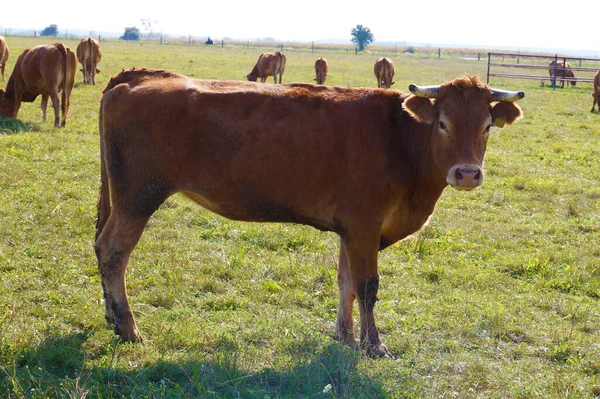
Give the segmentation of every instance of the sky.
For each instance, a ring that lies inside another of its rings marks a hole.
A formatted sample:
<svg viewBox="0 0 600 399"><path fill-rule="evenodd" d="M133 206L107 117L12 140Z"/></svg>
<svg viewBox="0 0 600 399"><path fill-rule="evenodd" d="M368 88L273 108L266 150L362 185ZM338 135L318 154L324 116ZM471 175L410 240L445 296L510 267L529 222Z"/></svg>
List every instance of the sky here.
<svg viewBox="0 0 600 399"><path fill-rule="evenodd" d="M65 0L57 2L46 0L3 1L0 22L0 34L21 29L35 29L39 31L51 24L56 24L61 35L67 30L85 30L94 35L98 32L123 32L125 27L135 26L144 34L141 18L154 21L153 30L167 35L180 36L209 36L218 40L225 37L240 40L251 40L269 37L281 41L294 41L349 40L352 28L359 24L369 28L377 41L408 43L463 45L480 46L484 48L510 47L519 48L589 50L600 55L600 43L597 38L597 12L589 1L575 0L560 3L561 7L550 6L550 2L519 0L490 1L486 0L413 0L409 2L384 0L342 1L309 0L265 2L230 0L195 1L191 0L99 0L88 2Z"/></svg>

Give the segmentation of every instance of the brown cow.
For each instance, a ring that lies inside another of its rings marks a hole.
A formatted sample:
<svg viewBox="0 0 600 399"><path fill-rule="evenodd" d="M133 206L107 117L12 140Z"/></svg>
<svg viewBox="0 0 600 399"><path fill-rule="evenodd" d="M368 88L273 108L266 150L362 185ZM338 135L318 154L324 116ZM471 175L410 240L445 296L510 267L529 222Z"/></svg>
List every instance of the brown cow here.
<svg viewBox="0 0 600 399"><path fill-rule="evenodd" d="M320 85L324 85L328 72L328 65L327 61L323 58L321 57L316 60L315 65L316 79L316 84Z"/></svg>
<svg viewBox="0 0 600 399"><path fill-rule="evenodd" d="M377 79L379 88L389 88L396 82L392 81L395 73L393 63L388 57L383 57L377 59L374 65L374 73Z"/></svg>
<svg viewBox="0 0 600 399"><path fill-rule="evenodd" d="M102 54L99 43L94 38L89 37L86 39L82 39L78 45L76 50L77 58L83 67L79 71L82 71L84 79L84 84L89 85L95 85L95 74L100 72L97 66L101 59Z"/></svg>
<svg viewBox="0 0 600 399"><path fill-rule="evenodd" d="M0 72L2 76L2 81L6 80L5 79L5 71L6 63L9 57L9 48L4 37L0 35Z"/></svg>
<svg viewBox="0 0 600 399"><path fill-rule="evenodd" d="M598 102L598 110L600 113L600 70L595 74L594 81L594 87L592 95L593 95L593 105L591 111L592 112L594 112L594 108Z"/></svg>
<svg viewBox="0 0 600 399"><path fill-rule="evenodd" d="M340 235L340 252L338 276L340 298L335 336L350 345L355 345L352 310L357 298L360 314L360 344L369 356L391 357L380 337L373 314L379 285L378 252L421 229L434 210L435 205L447 184L461 190L471 190L483 183L482 165L490 128L512 123L523 115L514 102L525 94L492 90L475 77L460 78L436 87L409 87L413 95L375 89L331 87L308 84L265 85L235 81L198 80L174 73L141 69L122 72L110 81L101 99L100 118L101 183L95 244L106 306L106 318L125 342L141 340L126 294L125 273L130 256L151 215L170 196L180 191L207 209L234 220L262 222L285 222L305 224ZM272 119L273 108L287 111Z"/></svg>
<svg viewBox="0 0 600 399"><path fill-rule="evenodd" d="M565 79L563 78L572 78L573 80L568 81L572 86L576 86L575 76L571 68L571 66L567 61L565 66L565 62L559 60L556 64L554 60L549 63L549 74L551 78L560 79L561 87L564 87Z"/></svg>
<svg viewBox="0 0 600 399"><path fill-rule="evenodd" d="M260 55L258 60L253 69L247 76L248 81L252 81L256 82L259 77L262 83L265 82L268 76L273 76L274 82L275 84L282 83L282 78L286 64L286 56L281 52L278 51L274 53L264 53Z"/></svg>
<svg viewBox="0 0 600 399"><path fill-rule="evenodd" d="M5 92L0 89L0 117L16 118L22 102L33 102L41 93L42 97L41 107L43 112L43 119L46 120L48 98L51 99L55 115L55 127L65 127L70 101L70 97L74 84L77 62L74 52L60 42L50 45L41 45L24 51L17 59L13 72L10 77ZM62 91L61 102L58 95ZM62 109L62 119L59 113Z"/></svg>

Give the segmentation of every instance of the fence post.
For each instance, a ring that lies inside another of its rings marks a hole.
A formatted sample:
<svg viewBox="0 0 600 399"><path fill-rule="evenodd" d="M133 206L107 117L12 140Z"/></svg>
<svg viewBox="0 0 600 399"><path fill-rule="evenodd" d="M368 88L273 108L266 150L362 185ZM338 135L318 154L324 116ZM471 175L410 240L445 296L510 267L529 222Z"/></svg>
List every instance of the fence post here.
<svg viewBox="0 0 600 399"><path fill-rule="evenodd" d="M38 37L36 36L37 34L36 30L35 32L34 30L34 38Z"/></svg>
<svg viewBox="0 0 600 399"><path fill-rule="evenodd" d="M224 48L224 39L222 39L221 42L221 47Z"/></svg>
<svg viewBox="0 0 600 399"><path fill-rule="evenodd" d="M478 53L478 61L480 61L481 55L482 54Z"/></svg>
<svg viewBox="0 0 600 399"><path fill-rule="evenodd" d="M314 41L312 41L311 50L312 53L314 53Z"/></svg>
<svg viewBox="0 0 600 399"><path fill-rule="evenodd" d="M358 47L355 47L355 55L357 55L358 51Z"/></svg>
<svg viewBox="0 0 600 399"><path fill-rule="evenodd" d="M188 40L188 45L191 45L191 35L189 35Z"/></svg>
<svg viewBox="0 0 600 399"><path fill-rule="evenodd" d="M441 48L438 48L438 58L441 58Z"/></svg>
<svg viewBox="0 0 600 399"><path fill-rule="evenodd" d="M487 77L487 82L485 83L489 84L490 72L490 66L491 56L491 52L488 52L488 60Z"/></svg>

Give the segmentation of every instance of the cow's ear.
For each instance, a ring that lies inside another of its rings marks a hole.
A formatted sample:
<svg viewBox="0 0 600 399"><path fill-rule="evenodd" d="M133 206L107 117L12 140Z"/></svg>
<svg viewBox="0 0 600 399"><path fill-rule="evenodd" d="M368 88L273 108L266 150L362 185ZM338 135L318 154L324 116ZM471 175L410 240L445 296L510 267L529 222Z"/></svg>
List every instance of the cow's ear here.
<svg viewBox="0 0 600 399"><path fill-rule="evenodd" d="M520 108L517 104L510 102L499 102L491 107L491 113L492 119L494 126L502 128L506 124L512 124L523 116L522 112Z"/></svg>
<svg viewBox="0 0 600 399"><path fill-rule="evenodd" d="M402 106L404 110L410 114L413 118L419 122L428 123L430 124L436 121L436 114L434 106L431 100L427 98L418 97L413 95L411 95L404 101Z"/></svg>

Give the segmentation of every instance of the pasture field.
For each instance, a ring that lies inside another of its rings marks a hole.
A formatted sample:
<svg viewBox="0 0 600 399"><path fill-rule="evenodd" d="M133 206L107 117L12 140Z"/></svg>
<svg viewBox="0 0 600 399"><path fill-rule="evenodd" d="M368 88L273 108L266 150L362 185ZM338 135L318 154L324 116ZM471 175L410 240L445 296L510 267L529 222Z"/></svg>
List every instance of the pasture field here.
<svg viewBox="0 0 600 399"><path fill-rule="evenodd" d="M525 91L526 96L520 103L526 118L512 126L493 130L487 149L484 186L470 193L446 189L427 228L380 253L381 286L375 313L385 343L397 359L372 360L333 341L338 295L336 269L338 242L336 235L297 225L238 223L221 218L176 195L155 213L132 257L127 277L131 303L145 341L143 345L120 344L105 321L99 273L93 248L99 180L98 109L101 92L111 76L130 66L169 69L199 78L244 79L262 50L258 49L111 42L101 42L103 54L96 86L84 86L78 72L66 129L54 129L51 119L41 122L40 100L22 107L18 121L0 120L0 398L589 398L600 397L600 115L591 113L591 85L553 90L534 81L492 80L494 88ZM376 55L312 52L288 51L284 82L312 82L314 59L323 55L330 64L329 85L376 87L372 70ZM485 78L486 61L397 55L394 89L407 90L408 84L437 84L467 73ZM7 36L11 54L7 67L8 76L22 50L51 40ZM64 43L75 49L78 41L68 39Z"/></svg>

